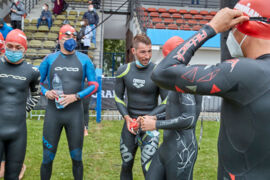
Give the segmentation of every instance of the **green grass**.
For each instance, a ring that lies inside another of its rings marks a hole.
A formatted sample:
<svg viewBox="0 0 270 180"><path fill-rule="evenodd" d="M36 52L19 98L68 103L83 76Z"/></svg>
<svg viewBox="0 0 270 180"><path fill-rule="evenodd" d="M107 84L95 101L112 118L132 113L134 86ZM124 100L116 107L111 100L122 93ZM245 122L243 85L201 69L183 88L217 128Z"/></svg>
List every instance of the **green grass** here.
<svg viewBox="0 0 270 180"><path fill-rule="evenodd" d="M120 133L121 131L123 121L104 121L100 124L96 124L94 121L90 121L90 134L84 140L83 158L84 164L84 180L115 180L119 179L121 164L121 160L119 150ZM204 133L195 168L194 176L194 180L212 180L216 179L217 167L217 146L216 148L219 125L219 122L204 122ZM39 121L35 120L27 120L28 128L28 134L27 151L25 161L27 168L24 179L27 180L34 180L39 179L39 170L42 159L42 134L43 120ZM53 166L52 180L69 180L73 179L71 162L68 149L65 133L63 131ZM134 180L144 180L140 164L140 151L138 150L133 170ZM199 136L200 122L198 122L197 130L197 134Z"/></svg>

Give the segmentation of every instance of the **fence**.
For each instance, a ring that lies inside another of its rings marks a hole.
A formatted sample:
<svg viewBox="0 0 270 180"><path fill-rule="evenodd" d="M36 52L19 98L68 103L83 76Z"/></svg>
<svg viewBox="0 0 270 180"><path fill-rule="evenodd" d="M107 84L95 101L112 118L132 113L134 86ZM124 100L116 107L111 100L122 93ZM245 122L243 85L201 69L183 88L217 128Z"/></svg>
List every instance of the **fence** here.
<svg viewBox="0 0 270 180"><path fill-rule="evenodd" d="M100 111L96 111L96 105L98 101L102 100L101 105L102 112L101 113L101 119L104 120L121 120L122 118L117 109L114 100L114 88L115 78L113 77L103 77L102 80L102 87L99 99L97 93L93 95L92 94L91 100L89 106L89 110L91 110L90 117L96 117L96 113ZM203 96L202 108L200 116L200 119L207 120L212 120L219 121L220 117L221 103L221 98L214 96ZM38 118L39 120L44 117L44 111L46 107L47 103L47 99L43 96L42 96L37 106L36 106L34 111L30 112L29 116L31 117L29 118Z"/></svg>

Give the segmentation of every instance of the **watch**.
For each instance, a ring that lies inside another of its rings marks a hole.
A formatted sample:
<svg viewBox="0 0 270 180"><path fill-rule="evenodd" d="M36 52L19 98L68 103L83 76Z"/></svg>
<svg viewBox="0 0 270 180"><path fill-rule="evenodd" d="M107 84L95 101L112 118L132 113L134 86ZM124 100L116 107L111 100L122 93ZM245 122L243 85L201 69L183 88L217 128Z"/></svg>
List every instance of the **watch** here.
<svg viewBox="0 0 270 180"><path fill-rule="evenodd" d="M77 99L78 100L80 100L80 97L78 93L76 93L75 96Z"/></svg>

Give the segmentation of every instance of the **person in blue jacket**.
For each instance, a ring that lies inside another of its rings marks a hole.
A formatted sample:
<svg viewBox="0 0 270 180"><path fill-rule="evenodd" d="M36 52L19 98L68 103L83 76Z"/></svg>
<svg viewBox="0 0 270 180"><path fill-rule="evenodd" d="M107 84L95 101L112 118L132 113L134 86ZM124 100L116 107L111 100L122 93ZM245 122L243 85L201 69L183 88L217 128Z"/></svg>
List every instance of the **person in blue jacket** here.
<svg viewBox="0 0 270 180"><path fill-rule="evenodd" d="M73 175L75 180L83 180L83 174L82 151L84 133L83 105L81 99L91 95L98 90L98 83L96 82L94 66L88 56L75 50L76 46L76 32L74 28L68 24L61 27L59 34L60 51L48 55L40 65L41 81L41 91L48 99L48 103L45 116L43 131L43 159L40 172L42 180L49 180L51 176L53 162L57 149L57 147L63 128L65 129L67 137L73 169ZM58 100L59 96L53 88L52 82L56 73L61 80L63 91L59 103L63 108L59 110L56 106L55 99ZM88 82L88 87L84 89L84 81L86 77ZM43 85L46 79L48 82L48 90Z"/></svg>
<svg viewBox="0 0 270 180"><path fill-rule="evenodd" d="M1 17L0 20L0 32L3 36L5 40L7 35L11 30L12 32L13 28L7 25Z"/></svg>
<svg viewBox="0 0 270 180"><path fill-rule="evenodd" d="M50 29L52 25L52 15L50 11L49 10L49 5L46 3L45 3L42 8L44 10L42 10L40 18L38 19L37 28L39 27L42 21L46 21L49 28Z"/></svg>

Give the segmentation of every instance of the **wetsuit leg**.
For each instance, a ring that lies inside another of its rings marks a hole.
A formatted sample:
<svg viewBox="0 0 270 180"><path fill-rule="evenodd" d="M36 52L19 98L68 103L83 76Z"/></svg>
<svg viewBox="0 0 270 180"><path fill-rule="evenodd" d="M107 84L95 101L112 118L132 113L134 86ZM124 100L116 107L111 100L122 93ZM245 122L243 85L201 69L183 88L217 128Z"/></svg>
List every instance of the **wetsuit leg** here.
<svg viewBox="0 0 270 180"><path fill-rule="evenodd" d="M164 180L165 178L165 169L161 161L160 160L159 152L157 151L154 155L150 163L151 163L149 168L146 174L146 178L144 179L149 180Z"/></svg>
<svg viewBox="0 0 270 180"><path fill-rule="evenodd" d="M159 136L157 136L151 137L144 132L143 130L140 134L142 141L142 145L140 146L141 150L141 164L144 175L145 176L147 172L147 170L151 162L151 160L154 155L157 151L159 140Z"/></svg>
<svg viewBox="0 0 270 180"><path fill-rule="evenodd" d="M6 157L5 170L4 179L7 180L15 180L19 179L19 175L23 164L26 150L26 128L22 128L21 130L14 139L8 140L5 143L5 151Z"/></svg>
<svg viewBox="0 0 270 180"><path fill-rule="evenodd" d="M50 104L49 104L46 111L43 129L43 159L40 172L41 178L41 180L49 180L51 176L52 170L52 166L53 162L57 149L58 144L63 126L59 121L55 115L56 115L55 111L50 109L56 108L52 107L48 107L52 105Z"/></svg>
<svg viewBox="0 0 270 180"><path fill-rule="evenodd" d="M136 136L130 133L127 128L126 123L125 121L124 123L121 134L120 145L120 151L122 159L122 165L120 177L121 180L131 180L133 179L132 170L134 162L135 155L137 150L138 146L135 142L135 138Z"/></svg>
<svg viewBox="0 0 270 180"><path fill-rule="evenodd" d="M83 101L84 117L84 125L86 128L87 129L88 129L89 119L89 111L90 97L86 97L88 98L85 98L81 101Z"/></svg>
<svg viewBox="0 0 270 180"><path fill-rule="evenodd" d="M83 143L84 133L83 112L83 108L81 103L77 105L80 107L75 108L74 106L70 109L68 113L69 117L68 121L66 121L65 126L66 134L68 142L70 154L72 161L73 171L73 175L75 180L82 180L83 178L83 170L82 153Z"/></svg>

